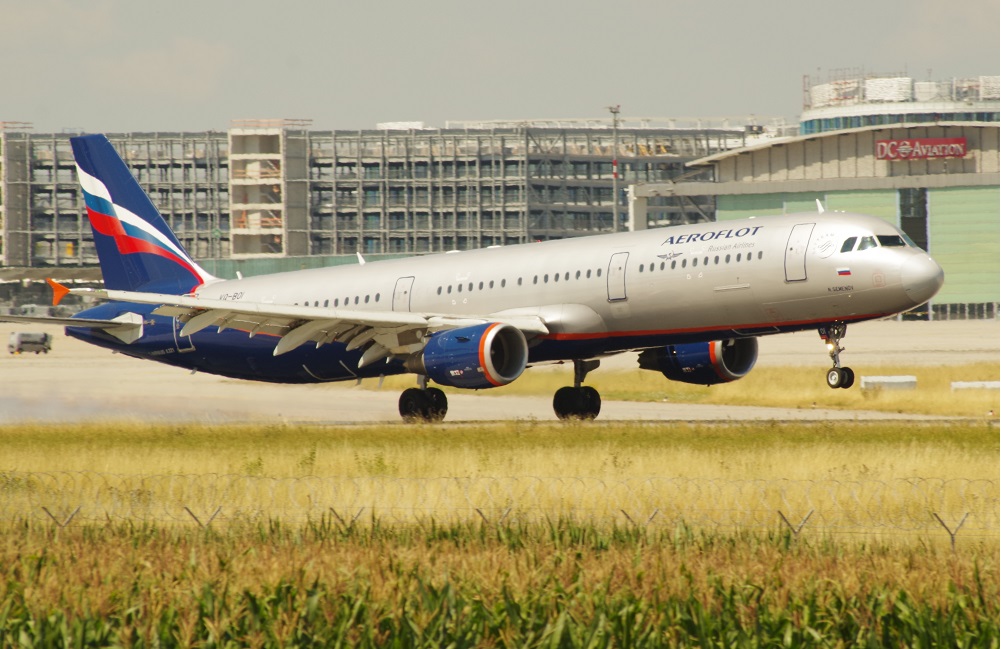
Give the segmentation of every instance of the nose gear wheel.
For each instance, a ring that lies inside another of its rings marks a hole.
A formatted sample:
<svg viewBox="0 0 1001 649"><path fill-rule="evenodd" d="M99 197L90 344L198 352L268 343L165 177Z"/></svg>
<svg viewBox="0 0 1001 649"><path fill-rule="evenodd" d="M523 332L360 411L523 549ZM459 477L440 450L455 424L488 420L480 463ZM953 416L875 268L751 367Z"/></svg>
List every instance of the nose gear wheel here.
<svg viewBox="0 0 1001 649"><path fill-rule="evenodd" d="M826 372L826 381L828 386L833 389L846 389L852 386L855 380L855 373L850 367L842 367L839 353L846 350L840 345L841 339L846 336L847 323L833 323L819 329L820 336L827 344L833 367Z"/></svg>

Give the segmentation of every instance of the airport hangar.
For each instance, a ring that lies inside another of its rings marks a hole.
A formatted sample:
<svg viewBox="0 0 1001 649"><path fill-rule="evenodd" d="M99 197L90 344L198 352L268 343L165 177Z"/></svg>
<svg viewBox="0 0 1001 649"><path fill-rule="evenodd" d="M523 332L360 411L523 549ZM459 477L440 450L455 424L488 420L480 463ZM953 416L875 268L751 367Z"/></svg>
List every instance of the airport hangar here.
<svg viewBox="0 0 1001 649"><path fill-rule="evenodd" d="M901 228L911 239L930 252L945 270L946 282L925 313L915 314L919 318L941 319L998 318L1001 199L999 195L999 124L979 122L942 122L868 126L774 139L739 149L725 151L687 163L694 173L711 169L713 181L684 181L630 185L630 219L636 228L647 224L646 202L657 197L715 196L716 220L723 221L751 216L816 211L818 200L825 210L859 212L881 217Z"/></svg>

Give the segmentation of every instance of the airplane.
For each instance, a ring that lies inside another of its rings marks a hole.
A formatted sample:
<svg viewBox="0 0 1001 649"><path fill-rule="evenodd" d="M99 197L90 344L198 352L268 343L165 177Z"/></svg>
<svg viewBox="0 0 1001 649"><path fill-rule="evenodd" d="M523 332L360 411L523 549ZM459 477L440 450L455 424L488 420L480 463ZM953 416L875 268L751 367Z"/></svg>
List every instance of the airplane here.
<svg viewBox="0 0 1001 649"><path fill-rule="evenodd" d="M65 324L66 335L133 357L234 378L283 383L333 382L407 373L416 375L416 386L401 393L398 410L405 421L442 421L449 409L445 392L432 384L476 390L506 385L518 379L527 367L548 363L573 363L573 385L557 390L552 405L557 418L595 419L601 411L601 394L583 382L607 355L637 351L639 366L675 381L711 385L745 378L757 361L759 336L815 329L826 343L832 365L825 377L832 390L852 386L855 372L841 363L841 342L850 323L892 316L928 302L944 283L943 269L900 230L882 219L864 215L823 211L686 225L230 279L214 278L190 257L105 135L87 135L70 138L104 281L103 289L69 289L51 280L56 304L67 292L104 300L68 318L0 316L4 320Z"/></svg>

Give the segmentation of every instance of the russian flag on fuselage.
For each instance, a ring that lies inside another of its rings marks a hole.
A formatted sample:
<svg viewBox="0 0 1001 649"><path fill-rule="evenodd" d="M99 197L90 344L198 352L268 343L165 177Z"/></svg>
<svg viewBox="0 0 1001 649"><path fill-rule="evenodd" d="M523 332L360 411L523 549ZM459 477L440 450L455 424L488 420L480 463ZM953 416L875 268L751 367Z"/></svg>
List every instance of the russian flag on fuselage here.
<svg viewBox="0 0 1001 649"><path fill-rule="evenodd" d="M154 290L168 292L185 293L211 279L189 256L105 136L100 134L71 138L79 179L95 239L106 287L127 290Z"/></svg>

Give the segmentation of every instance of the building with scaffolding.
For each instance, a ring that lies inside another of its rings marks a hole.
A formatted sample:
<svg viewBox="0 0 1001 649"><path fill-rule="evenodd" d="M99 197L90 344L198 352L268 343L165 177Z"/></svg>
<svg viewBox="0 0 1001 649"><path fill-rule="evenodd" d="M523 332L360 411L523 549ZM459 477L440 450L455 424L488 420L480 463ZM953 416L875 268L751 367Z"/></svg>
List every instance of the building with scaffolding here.
<svg viewBox="0 0 1001 649"><path fill-rule="evenodd" d="M571 237L626 229L624 190L613 210L613 185L623 191L628 183L666 181L685 175L688 161L744 145L762 135L760 126L656 121L567 120L558 122L458 123L434 130L417 123L387 124L370 131L313 131L308 120L236 121L228 132L112 134L108 136L189 252L199 260L263 260L342 255L415 254ZM35 134L23 124L0 130L0 248L5 267L89 267L97 263L91 232L76 181L69 134ZM712 197L685 196L651 203L649 217L654 224L664 225L712 219L715 208Z"/></svg>

